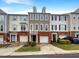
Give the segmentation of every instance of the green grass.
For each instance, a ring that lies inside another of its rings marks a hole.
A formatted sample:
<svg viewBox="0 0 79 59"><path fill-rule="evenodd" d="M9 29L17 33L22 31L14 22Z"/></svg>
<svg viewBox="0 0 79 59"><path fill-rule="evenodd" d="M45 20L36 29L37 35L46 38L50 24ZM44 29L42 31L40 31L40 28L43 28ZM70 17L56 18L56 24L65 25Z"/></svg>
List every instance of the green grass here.
<svg viewBox="0 0 79 59"><path fill-rule="evenodd" d="M19 49L15 51L17 52L31 52L40 51L40 47L22 47Z"/></svg>
<svg viewBox="0 0 79 59"><path fill-rule="evenodd" d="M9 45L0 44L0 48L8 47Z"/></svg>
<svg viewBox="0 0 79 59"><path fill-rule="evenodd" d="M79 44L57 44L56 46L62 49L67 50L79 50Z"/></svg>

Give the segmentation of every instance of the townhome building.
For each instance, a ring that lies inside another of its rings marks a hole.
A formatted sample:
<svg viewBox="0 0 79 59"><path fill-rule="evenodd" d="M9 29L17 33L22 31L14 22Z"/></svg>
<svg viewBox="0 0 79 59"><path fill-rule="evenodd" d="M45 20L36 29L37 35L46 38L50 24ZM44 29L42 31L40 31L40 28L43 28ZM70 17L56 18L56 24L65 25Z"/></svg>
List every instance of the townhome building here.
<svg viewBox="0 0 79 59"><path fill-rule="evenodd" d="M0 44L10 43L12 42L21 43L28 42L28 43L32 42L36 42L37 44L44 43L50 43L51 41L56 42L58 38L63 38L69 36L78 37L79 39L79 9L78 9L73 12L68 13L64 14L55 14L47 13L46 11L46 7L43 7L41 12L38 12L37 8L34 6L33 8L33 12L28 12L28 14L8 14L4 12L4 11L0 9Z"/></svg>
<svg viewBox="0 0 79 59"><path fill-rule="evenodd" d="M55 42L56 42L58 38L62 38L70 35L69 26L70 26L69 21L69 15L65 14L60 14L62 15L56 14L51 14L50 26L51 36L52 39L51 40Z"/></svg>
<svg viewBox="0 0 79 59"><path fill-rule="evenodd" d="M8 17L7 13L6 13L2 10L0 8L0 44L3 44L8 42L8 24L7 21L8 23L7 15Z"/></svg>

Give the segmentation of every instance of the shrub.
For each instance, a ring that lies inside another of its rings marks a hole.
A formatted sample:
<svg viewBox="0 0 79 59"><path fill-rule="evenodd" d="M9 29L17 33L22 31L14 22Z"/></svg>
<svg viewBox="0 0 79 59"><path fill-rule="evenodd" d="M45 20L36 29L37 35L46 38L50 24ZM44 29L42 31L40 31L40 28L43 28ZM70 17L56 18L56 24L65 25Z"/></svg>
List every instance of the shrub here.
<svg viewBox="0 0 79 59"><path fill-rule="evenodd" d="M68 40L61 39L60 41L59 39L59 43L62 44L68 44L72 43Z"/></svg>
<svg viewBox="0 0 79 59"><path fill-rule="evenodd" d="M57 41L58 44L60 39L60 38L58 38Z"/></svg>
<svg viewBox="0 0 79 59"><path fill-rule="evenodd" d="M29 44L33 47L36 46L36 42L31 42L31 44Z"/></svg>

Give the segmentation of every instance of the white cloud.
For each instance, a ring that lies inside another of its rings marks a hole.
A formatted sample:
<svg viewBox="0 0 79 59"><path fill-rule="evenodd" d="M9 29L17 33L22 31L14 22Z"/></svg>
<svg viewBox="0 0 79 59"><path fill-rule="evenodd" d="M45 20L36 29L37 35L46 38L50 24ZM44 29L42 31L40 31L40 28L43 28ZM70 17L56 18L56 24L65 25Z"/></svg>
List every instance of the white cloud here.
<svg viewBox="0 0 79 59"><path fill-rule="evenodd" d="M28 12L32 12L32 9L25 9L25 10L14 12L14 14L28 14Z"/></svg>
<svg viewBox="0 0 79 59"><path fill-rule="evenodd" d="M16 3L21 4L28 4L28 5L32 4L32 0L4 0L4 2L6 2L8 4Z"/></svg>

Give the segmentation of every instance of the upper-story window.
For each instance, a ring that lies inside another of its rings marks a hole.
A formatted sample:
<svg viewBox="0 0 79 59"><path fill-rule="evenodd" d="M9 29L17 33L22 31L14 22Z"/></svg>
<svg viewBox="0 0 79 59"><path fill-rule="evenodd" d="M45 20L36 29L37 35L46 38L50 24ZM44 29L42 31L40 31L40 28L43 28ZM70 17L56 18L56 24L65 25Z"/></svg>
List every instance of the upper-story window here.
<svg viewBox="0 0 79 59"><path fill-rule="evenodd" d="M49 20L49 15L46 14L45 16L45 20Z"/></svg>
<svg viewBox="0 0 79 59"><path fill-rule="evenodd" d="M59 30L66 30L66 25L62 24L60 25L59 26Z"/></svg>
<svg viewBox="0 0 79 59"><path fill-rule="evenodd" d="M35 16L35 14L30 14L30 20L34 20Z"/></svg>
<svg viewBox="0 0 79 59"><path fill-rule="evenodd" d="M57 20L57 16L52 16L52 21L56 21Z"/></svg>
<svg viewBox="0 0 79 59"><path fill-rule="evenodd" d="M62 21L66 21L66 16L59 16L59 20Z"/></svg>
<svg viewBox="0 0 79 59"><path fill-rule="evenodd" d="M43 30L43 24L40 25L40 30Z"/></svg>
<svg viewBox="0 0 79 59"><path fill-rule="evenodd" d="M20 16L20 20L25 21L27 20L27 17L25 16Z"/></svg>
<svg viewBox="0 0 79 59"><path fill-rule="evenodd" d="M73 29L75 30L76 28L74 25Z"/></svg>
<svg viewBox="0 0 79 59"><path fill-rule="evenodd" d="M45 24L45 30L48 30L48 24Z"/></svg>
<svg viewBox="0 0 79 59"><path fill-rule="evenodd" d="M33 30L33 24L30 24L30 30Z"/></svg>
<svg viewBox="0 0 79 59"><path fill-rule="evenodd" d="M76 19L76 17L73 17L73 19Z"/></svg>
<svg viewBox="0 0 79 59"><path fill-rule="evenodd" d="M78 18L79 20L79 17Z"/></svg>
<svg viewBox="0 0 79 59"><path fill-rule="evenodd" d="M38 30L38 24L35 25L35 30Z"/></svg>
<svg viewBox="0 0 79 59"><path fill-rule="evenodd" d="M39 14L35 14L35 20L39 20Z"/></svg>
<svg viewBox="0 0 79 59"><path fill-rule="evenodd" d="M3 24L4 20L4 16L2 15L0 15L0 24Z"/></svg>
<svg viewBox="0 0 79 59"><path fill-rule="evenodd" d="M44 20L44 14L40 14L40 20Z"/></svg>
<svg viewBox="0 0 79 59"><path fill-rule="evenodd" d="M16 24L13 24L13 30L16 30L17 26Z"/></svg>
<svg viewBox="0 0 79 59"><path fill-rule="evenodd" d="M17 20L17 16L13 16L13 21L16 21Z"/></svg>
<svg viewBox="0 0 79 59"><path fill-rule="evenodd" d="M3 25L0 25L0 31L3 31Z"/></svg>
<svg viewBox="0 0 79 59"><path fill-rule="evenodd" d="M52 27L52 30L57 30L57 25L52 25L51 29Z"/></svg>
<svg viewBox="0 0 79 59"><path fill-rule="evenodd" d="M21 31L25 31L26 30L26 26L28 26L24 23L22 24L21 25Z"/></svg>

